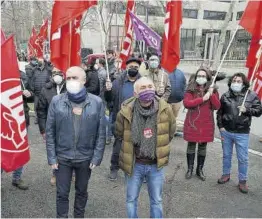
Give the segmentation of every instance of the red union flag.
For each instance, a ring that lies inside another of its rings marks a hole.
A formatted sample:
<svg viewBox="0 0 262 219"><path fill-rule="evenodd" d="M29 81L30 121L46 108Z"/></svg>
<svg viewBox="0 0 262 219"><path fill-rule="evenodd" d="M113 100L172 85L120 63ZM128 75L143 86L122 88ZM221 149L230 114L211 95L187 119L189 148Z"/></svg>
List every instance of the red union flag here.
<svg viewBox="0 0 262 219"><path fill-rule="evenodd" d="M122 60L122 64L121 68L124 69L126 66L126 64L125 64L129 56L131 51L132 41L133 27L132 22L129 11L133 12L134 14L135 4L134 0L128 0L126 12L125 21L125 37L124 41L122 45L122 49L120 55L120 59Z"/></svg>
<svg viewBox="0 0 262 219"><path fill-rule="evenodd" d="M37 38L37 34L35 29L33 26L32 31L30 38L28 42L28 56L29 58L34 57L36 57L37 53L36 45L35 43Z"/></svg>
<svg viewBox="0 0 262 219"><path fill-rule="evenodd" d="M48 19L46 19L41 26L39 33L36 38L35 41L37 56L39 58L43 58L44 44L44 43L48 38Z"/></svg>
<svg viewBox="0 0 262 219"><path fill-rule="evenodd" d="M19 71L13 38L11 35L1 46L1 121L2 125L1 130L1 168L7 172L13 171L24 165L29 161L30 157L29 147L28 143L26 125L23 104L22 92L21 88Z"/></svg>
<svg viewBox="0 0 262 219"><path fill-rule="evenodd" d="M257 74L256 78L255 87L254 85L254 90L257 94L260 100L262 101L262 62L260 65L260 69L261 69L259 73Z"/></svg>
<svg viewBox="0 0 262 219"><path fill-rule="evenodd" d="M170 0L168 1L167 2L166 8L165 27L165 32L162 39L163 39L162 57L161 62L161 66L170 73L174 71L180 60L180 26L182 23L182 1L178 1Z"/></svg>

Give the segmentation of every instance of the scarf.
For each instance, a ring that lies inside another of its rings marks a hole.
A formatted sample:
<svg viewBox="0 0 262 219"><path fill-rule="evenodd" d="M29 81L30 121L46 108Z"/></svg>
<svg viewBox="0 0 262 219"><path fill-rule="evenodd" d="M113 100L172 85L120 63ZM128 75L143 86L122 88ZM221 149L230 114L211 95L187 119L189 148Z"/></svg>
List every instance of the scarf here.
<svg viewBox="0 0 262 219"><path fill-rule="evenodd" d="M136 100L134 105L132 122L131 129L132 134L131 138L133 143L136 147L140 147L139 154L136 155L139 157L147 158L152 159L152 160L156 158L156 154L157 134L157 117L158 105L156 101L154 100L153 104L148 108L144 108L140 105L139 100Z"/></svg>
<svg viewBox="0 0 262 219"><path fill-rule="evenodd" d="M85 101L87 92L85 87L84 87L76 94L74 94L67 92L68 94L68 99L72 102L77 103L75 104L79 104Z"/></svg>

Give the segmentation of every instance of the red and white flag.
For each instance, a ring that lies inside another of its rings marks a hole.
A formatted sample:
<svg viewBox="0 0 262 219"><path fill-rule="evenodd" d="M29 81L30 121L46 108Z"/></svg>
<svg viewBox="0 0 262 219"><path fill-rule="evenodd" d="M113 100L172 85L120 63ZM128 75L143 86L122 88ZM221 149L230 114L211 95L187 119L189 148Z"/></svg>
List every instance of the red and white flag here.
<svg viewBox="0 0 262 219"><path fill-rule="evenodd" d="M26 164L30 159L30 155L27 135L26 122L24 112L23 100L21 87L20 76L14 42L13 36L12 36L6 40L2 43L1 48L1 169L3 169L7 172L13 171Z"/></svg>
<svg viewBox="0 0 262 219"><path fill-rule="evenodd" d="M254 90L257 94L260 100L262 101L262 62L260 65L260 71L257 73L256 80L254 88Z"/></svg>
<svg viewBox="0 0 262 219"><path fill-rule="evenodd" d="M121 50L119 58L122 60L122 64L121 68L124 69L125 69L126 65L126 62L130 55L132 46L132 42L133 36L132 38L133 30L133 26L129 11L130 11L133 13L134 13L135 7L135 1L133 0L128 0L126 12L125 19L125 37L122 46L122 50Z"/></svg>
<svg viewBox="0 0 262 219"><path fill-rule="evenodd" d="M68 68L75 65L80 65L81 61L80 51L81 47L80 38L80 24L82 17L82 13L91 7L97 4L97 1L68 1L56 0L54 4L52 12L51 33L51 40L50 44L51 52L51 61L54 65L58 69L65 73Z"/></svg>
<svg viewBox="0 0 262 219"><path fill-rule="evenodd" d="M255 66L257 62L257 53L260 47L259 43L262 39L262 1L249 1L244 12L240 21L239 24L240 25L249 32L252 36L248 55L246 63L246 67L249 68L248 79L250 80L252 76L254 69ZM253 80L257 77L254 75ZM261 63L262 61L262 55L261 57Z"/></svg>
<svg viewBox="0 0 262 219"><path fill-rule="evenodd" d="M62 71L64 74L68 68L72 66L79 66L81 63L81 56L80 51L81 47L80 32L80 24L82 16L80 16L72 21L58 29L58 31L52 34L51 41L51 61L55 67Z"/></svg>
<svg viewBox="0 0 262 219"><path fill-rule="evenodd" d="M178 64L180 60L180 27L182 23L182 1L170 0L168 1L167 2L166 8L165 27L165 31L163 37L162 36L163 42L162 53L161 66L170 73L172 73Z"/></svg>

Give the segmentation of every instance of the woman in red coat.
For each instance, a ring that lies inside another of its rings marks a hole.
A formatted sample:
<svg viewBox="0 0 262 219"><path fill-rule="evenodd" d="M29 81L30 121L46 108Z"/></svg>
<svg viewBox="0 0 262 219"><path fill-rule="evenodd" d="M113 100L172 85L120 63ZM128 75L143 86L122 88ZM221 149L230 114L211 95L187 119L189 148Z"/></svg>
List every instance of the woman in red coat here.
<svg viewBox="0 0 262 219"><path fill-rule="evenodd" d="M202 169L203 167L206 155L206 148L207 142L212 142L214 138L214 128L215 130L214 122L213 111L220 109L220 102L218 92L214 89L210 87L212 81L212 77L209 71L204 68L200 68L192 78L189 82L184 98L184 105L188 110L184 124L184 138L187 142L188 140L187 155L188 170L185 176L189 180L192 176L194 164L196 145L198 142L198 146L197 165L196 174L201 180L205 181L205 176Z"/></svg>

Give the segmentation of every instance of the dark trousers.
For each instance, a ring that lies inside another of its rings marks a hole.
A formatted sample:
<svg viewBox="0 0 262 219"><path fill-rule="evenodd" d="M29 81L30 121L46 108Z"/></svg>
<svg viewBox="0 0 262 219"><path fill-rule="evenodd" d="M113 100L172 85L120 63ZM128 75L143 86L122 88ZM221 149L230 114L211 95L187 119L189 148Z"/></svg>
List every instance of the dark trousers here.
<svg viewBox="0 0 262 219"><path fill-rule="evenodd" d="M110 169L113 170L119 170L119 156L122 142L123 141L117 138L115 138L113 146L113 149L111 157L111 164Z"/></svg>
<svg viewBox="0 0 262 219"><path fill-rule="evenodd" d="M37 105L39 100L39 96L36 96L35 94L34 99L34 105L35 117L37 121Z"/></svg>
<svg viewBox="0 0 262 219"><path fill-rule="evenodd" d="M198 155L205 156L206 156L206 148L207 144L206 142L204 143L198 143ZM195 142L188 142L187 153L190 154L195 154L196 146L197 143Z"/></svg>
<svg viewBox="0 0 262 219"><path fill-rule="evenodd" d="M68 218L69 202L69 196L70 190L73 171L74 169L75 173L75 192L74 213L74 218L84 218L85 209L88 197L87 186L88 188L88 182L90 178L91 174L91 170L89 167L91 161L76 162L72 161L58 160L58 169L56 172L56 178L57 196L56 200L57 210L57 218Z"/></svg>

